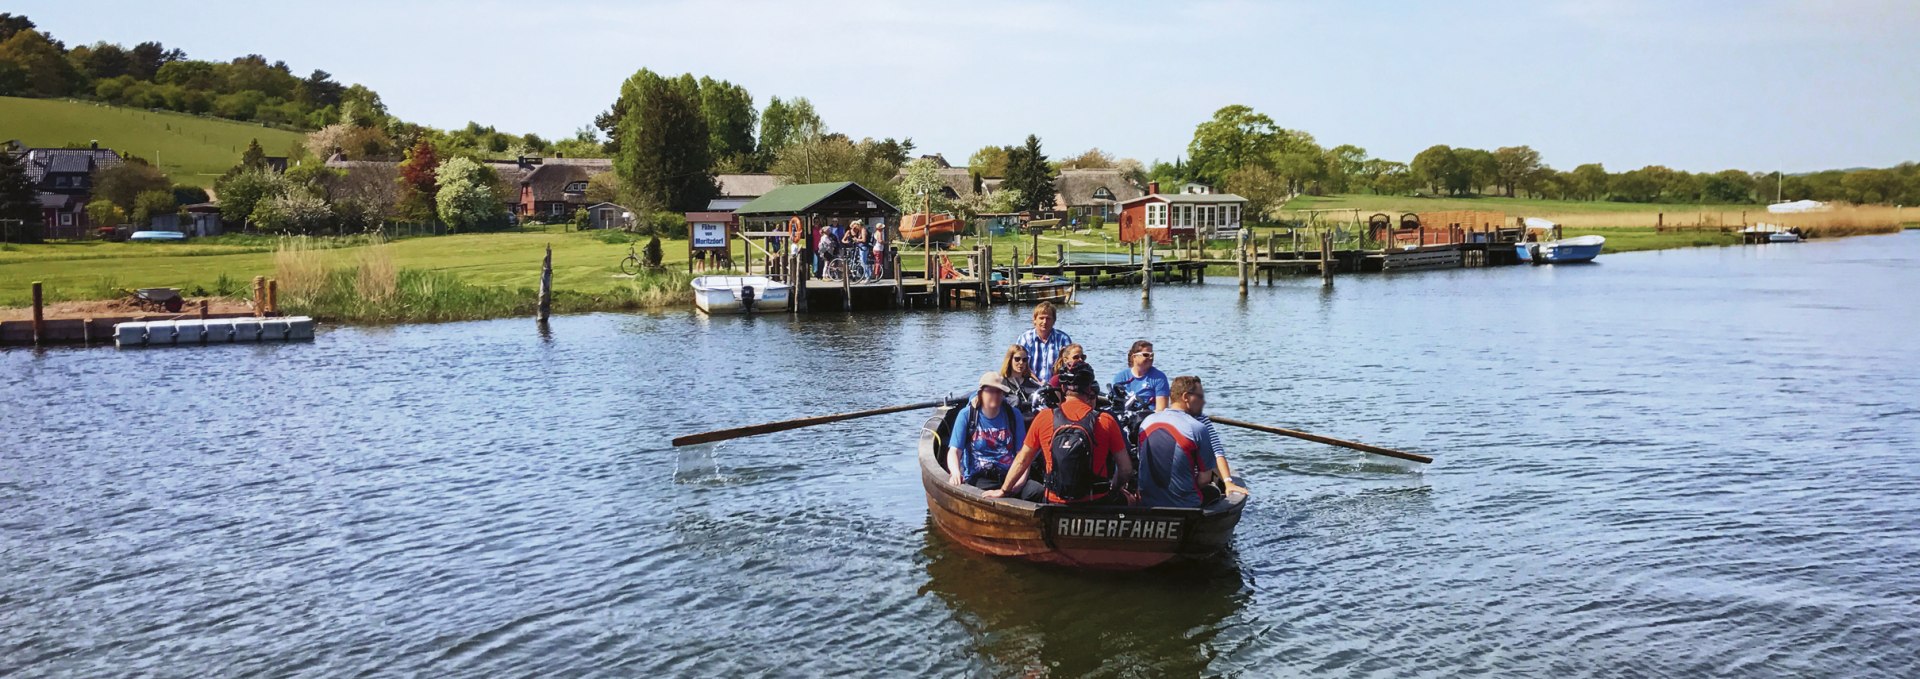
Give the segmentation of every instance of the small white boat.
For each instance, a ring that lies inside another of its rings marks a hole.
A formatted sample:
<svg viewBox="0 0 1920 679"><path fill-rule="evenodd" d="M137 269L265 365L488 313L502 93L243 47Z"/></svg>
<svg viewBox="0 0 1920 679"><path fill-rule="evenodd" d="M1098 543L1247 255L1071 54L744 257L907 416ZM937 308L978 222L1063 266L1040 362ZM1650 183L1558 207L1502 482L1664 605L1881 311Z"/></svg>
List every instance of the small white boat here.
<svg viewBox="0 0 1920 679"><path fill-rule="evenodd" d="M764 276L701 276L692 281L696 309L711 315L752 313L756 311L769 311L784 310L788 304L792 287Z"/></svg>
<svg viewBox="0 0 1920 679"><path fill-rule="evenodd" d="M160 242L173 242L186 240L186 236L183 232L175 231L157 231L150 230L133 232L128 240L145 242L149 241Z"/></svg>
<svg viewBox="0 0 1920 679"><path fill-rule="evenodd" d="M1796 233L1790 232L1776 232L1769 234L1768 239L1769 243L1793 243L1802 241L1802 237Z"/></svg>

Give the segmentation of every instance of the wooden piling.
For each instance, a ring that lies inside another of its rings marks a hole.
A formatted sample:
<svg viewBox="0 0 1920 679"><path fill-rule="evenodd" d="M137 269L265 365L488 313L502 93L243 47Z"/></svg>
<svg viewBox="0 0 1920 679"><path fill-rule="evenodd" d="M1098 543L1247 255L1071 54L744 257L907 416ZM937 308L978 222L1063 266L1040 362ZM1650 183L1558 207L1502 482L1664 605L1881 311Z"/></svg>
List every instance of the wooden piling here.
<svg viewBox="0 0 1920 679"><path fill-rule="evenodd" d="M267 284L267 294L266 298L267 313L271 315L279 315L277 303L277 279L268 279Z"/></svg>
<svg viewBox="0 0 1920 679"><path fill-rule="evenodd" d="M256 317L264 317L266 314L266 278L263 276L256 276L253 280L253 306Z"/></svg>
<svg viewBox="0 0 1920 679"><path fill-rule="evenodd" d="M1143 235L1142 239L1145 256L1143 257L1142 270L1143 275L1141 292L1143 301L1149 300L1152 277L1153 242L1150 236Z"/></svg>
<svg viewBox="0 0 1920 679"><path fill-rule="evenodd" d="M1016 303L1019 301L1020 283L1020 261L1018 249L1016 245L1013 250L1013 257L1010 272L1009 289L1010 293L1008 301Z"/></svg>
<svg viewBox="0 0 1920 679"><path fill-rule="evenodd" d="M33 341L35 346L41 346L46 339L44 316L43 282L34 280L31 284L32 326Z"/></svg>
<svg viewBox="0 0 1920 679"><path fill-rule="evenodd" d="M1323 233L1321 241L1321 272L1323 280L1323 287L1332 287L1334 275L1333 269L1332 244L1332 233Z"/></svg>
<svg viewBox="0 0 1920 679"><path fill-rule="evenodd" d="M1058 243L1056 245L1056 264L1064 266L1065 248L1064 244Z"/></svg>
<svg viewBox="0 0 1920 679"><path fill-rule="evenodd" d="M853 307L850 284L851 272L843 269L841 272L840 282L842 283L843 304L842 305L843 311L851 311ZM857 259L850 261L852 265L857 266Z"/></svg>
<svg viewBox="0 0 1920 679"><path fill-rule="evenodd" d="M978 280L980 298L976 306L991 306L990 291L990 281L992 269L992 245L984 245L976 254L978 263L974 269Z"/></svg>
<svg viewBox="0 0 1920 679"><path fill-rule="evenodd" d="M1243 298L1247 297L1249 284L1248 280L1249 268L1245 239L1236 238L1234 251L1238 274L1238 284L1239 295Z"/></svg>
<svg viewBox="0 0 1920 679"><path fill-rule="evenodd" d="M895 292L895 306L904 307L906 301L903 282L903 274L901 270L899 253L896 248L882 254L890 258Z"/></svg>
<svg viewBox="0 0 1920 679"><path fill-rule="evenodd" d="M542 263L536 313L536 320L538 324L544 325L548 323L551 309L552 263L551 245L547 244Z"/></svg>
<svg viewBox="0 0 1920 679"><path fill-rule="evenodd" d="M207 320L209 317L209 302L205 298L198 301L198 318L202 320Z"/></svg>

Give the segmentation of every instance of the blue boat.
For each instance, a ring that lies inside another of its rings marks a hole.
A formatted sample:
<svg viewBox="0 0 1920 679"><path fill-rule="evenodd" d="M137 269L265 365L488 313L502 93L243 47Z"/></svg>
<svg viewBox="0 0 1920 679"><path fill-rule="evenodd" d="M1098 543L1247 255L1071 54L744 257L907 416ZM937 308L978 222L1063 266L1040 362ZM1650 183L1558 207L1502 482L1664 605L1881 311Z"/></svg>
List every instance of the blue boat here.
<svg viewBox="0 0 1920 679"><path fill-rule="evenodd" d="M1516 251L1521 259L1536 264L1549 264L1590 262L1600 254L1605 242L1604 237L1596 235L1587 235L1568 239L1542 242L1522 242L1516 244Z"/></svg>

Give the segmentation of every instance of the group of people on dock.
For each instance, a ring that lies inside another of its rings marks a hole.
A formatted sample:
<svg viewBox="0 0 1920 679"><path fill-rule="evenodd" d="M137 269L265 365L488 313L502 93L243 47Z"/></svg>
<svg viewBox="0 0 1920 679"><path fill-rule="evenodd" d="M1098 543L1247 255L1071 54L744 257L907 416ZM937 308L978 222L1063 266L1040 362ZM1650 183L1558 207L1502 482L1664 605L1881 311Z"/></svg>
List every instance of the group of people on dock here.
<svg viewBox="0 0 1920 679"><path fill-rule="evenodd" d="M1231 492L1247 492L1233 482L1220 437L1204 413L1206 398L1203 382L1193 375L1170 378L1156 366L1153 343L1136 340L1127 351L1127 367L1116 373L1104 395L1084 348L1056 327L1057 309L1045 301L1032 310L1033 327L1005 350L1000 369L982 374L976 393L958 413L945 437L949 483L980 487L988 497L1015 497L1029 501L1068 504L1111 504L1168 507L1201 507Z"/></svg>
<svg viewBox="0 0 1920 679"><path fill-rule="evenodd" d="M886 255L891 242L888 225L881 219L866 221L856 219L845 223L836 219L811 226L805 242L813 247L806 252L811 253L812 261L808 263L814 277L823 280L830 280L845 273L836 270L834 264L837 260L847 262L849 266L858 266L875 278L882 278L892 273L887 268L889 259Z"/></svg>

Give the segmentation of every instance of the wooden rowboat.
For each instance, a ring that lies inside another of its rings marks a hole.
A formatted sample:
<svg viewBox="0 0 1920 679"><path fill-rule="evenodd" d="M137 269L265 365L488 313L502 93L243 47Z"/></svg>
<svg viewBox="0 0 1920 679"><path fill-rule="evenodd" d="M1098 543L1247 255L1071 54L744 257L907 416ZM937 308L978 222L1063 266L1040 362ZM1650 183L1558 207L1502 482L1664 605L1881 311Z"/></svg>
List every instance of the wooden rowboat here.
<svg viewBox="0 0 1920 679"><path fill-rule="evenodd" d="M1170 562L1208 558L1226 549L1248 497L1237 493L1202 508L1086 507L1036 503L1007 498L986 498L978 488L948 484L943 435L958 409L948 409L926 421L919 442L919 461L930 514L941 532L959 544L982 553L1042 563L1101 570L1137 570Z"/></svg>
<svg viewBox="0 0 1920 679"><path fill-rule="evenodd" d="M927 214L908 214L903 217L899 230L902 240L911 243L921 243L930 231L935 241L950 241L958 237L965 229L966 223L957 217L946 214L931 215Z"/></svg>

